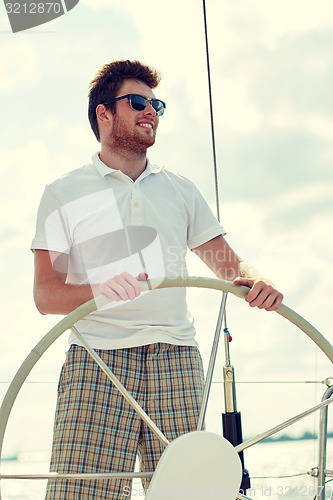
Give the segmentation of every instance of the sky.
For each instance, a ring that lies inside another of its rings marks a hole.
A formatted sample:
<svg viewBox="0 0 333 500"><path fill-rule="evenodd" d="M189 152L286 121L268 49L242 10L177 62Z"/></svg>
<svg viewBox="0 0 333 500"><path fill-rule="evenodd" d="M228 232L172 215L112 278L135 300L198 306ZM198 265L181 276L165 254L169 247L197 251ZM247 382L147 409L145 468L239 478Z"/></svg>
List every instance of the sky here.
<svg viewBox="0 0 333 500"><path fill-rule="evenodd" d="M45 25L12 35L4 6L0 4L0 84L1 126L0 145L1 201L0 226L1 244L0 274L3 285L1 290L0 385L1 395L30 350L61 317L40 316L35 308L32 297L33 261L30 244L34 235L36 213L45 184L88 162L99 146L91 132L87 118L87 96L89 83L102 64L117 59L137 59L158 69L164 76L156 95L167 103L166 113L160 121L157 142L149 152L151 161L194 180L215 212L215 198L202 4L200 0L167 1L80 0L79 4L67 14ZM331 0L210 0L207 4L207 13L217 155L221 220L227 232L227 240L241 257L261 271L285 294L284 302L308 320L331 341L332 280L333 162L333 6ZM231 359L236 371L238 408L241 412L245 438L258 434L319 402L326 386L315 384L267 384L262 381L314 381L333 377L331 364L305 335L276 314L252 310L238 298L228 297L227 322L232 336ZM5 444L6 452L47 447L51 433L57 379L67 345L66 334L47 352L31 375L14 408ZM197 337L206 367L221 296L216 291L188 290L188 301L197 326ZM223 354L220 348L207 416L207 428L220 433L223 405L222 378ZM188 264L191 275L211 276L209 270L190 254ZM289 432L296 435L313 428L319 417L305 420Z"/></svg>

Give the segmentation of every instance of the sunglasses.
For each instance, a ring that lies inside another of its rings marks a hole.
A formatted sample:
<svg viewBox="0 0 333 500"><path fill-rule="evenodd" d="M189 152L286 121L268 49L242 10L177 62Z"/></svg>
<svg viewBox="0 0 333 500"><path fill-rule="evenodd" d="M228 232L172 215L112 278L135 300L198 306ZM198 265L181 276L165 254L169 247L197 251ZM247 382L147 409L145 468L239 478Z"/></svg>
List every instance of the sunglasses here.
<svg viewBox="0 0 333 500"><path fill-rule="evenodd" d="M128 99L130 103L131 108L136 111L142 111L146 109L149 102L156 112L157 116L162 116L166 107L166 103L161 100L157 99L150 99L144 96L137 94L128 94L123 96L112 99L101 104L106 105L111 104L119 100Z"/></svg>

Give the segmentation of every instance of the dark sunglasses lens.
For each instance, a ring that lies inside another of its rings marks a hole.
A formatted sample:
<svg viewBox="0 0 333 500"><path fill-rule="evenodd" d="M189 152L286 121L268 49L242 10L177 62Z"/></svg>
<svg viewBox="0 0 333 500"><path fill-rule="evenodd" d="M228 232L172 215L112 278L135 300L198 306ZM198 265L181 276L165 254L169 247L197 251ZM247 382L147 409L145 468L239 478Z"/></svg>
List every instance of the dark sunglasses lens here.
<svg viewBox="0 0 333 500"><path fill-rule="evenodd" d="M153 99L155 100L152 100L152 105L155 110L157 115L159 116L163 115L164 111L164 103L161 101L157 99Z"/></svg>
<svg viewBox="0 0 333 500"><path fill-rule="evenodd" d="M137 111L142 111L146 109L147 104L147 100L144 96L136 95L132 95L130 98L130 104L132 108L133 109ZM165 106L163 102L158 99L152 99L151 104L152 106L155 110L157 115L161 116L164 112Z"/></svg>
<svg viewBox="0 0 333 500"><path fill-rule="evenodd" d="M142 96L136 95L130 97L130 103L132 108L137 111L142 111L146 108L147 102L147 100Z"/></svg>

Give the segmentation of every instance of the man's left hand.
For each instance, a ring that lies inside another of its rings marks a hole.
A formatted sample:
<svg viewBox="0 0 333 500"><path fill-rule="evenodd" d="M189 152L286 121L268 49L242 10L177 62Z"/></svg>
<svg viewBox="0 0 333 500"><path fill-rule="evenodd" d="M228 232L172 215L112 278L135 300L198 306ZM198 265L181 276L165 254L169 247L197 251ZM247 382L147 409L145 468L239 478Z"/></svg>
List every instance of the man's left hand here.
<svg viewBox="0 0 333 500"><path fill-rule="evenodd" d="M282 302L283 298L283 294L276 290L273 285L262 280L257 280L246 278L238 277L232 282L236 285L248 286L250 290L245 299L251 307L257 307L260 309L264 309L268 311L276 311L279 307Z"/></svg>

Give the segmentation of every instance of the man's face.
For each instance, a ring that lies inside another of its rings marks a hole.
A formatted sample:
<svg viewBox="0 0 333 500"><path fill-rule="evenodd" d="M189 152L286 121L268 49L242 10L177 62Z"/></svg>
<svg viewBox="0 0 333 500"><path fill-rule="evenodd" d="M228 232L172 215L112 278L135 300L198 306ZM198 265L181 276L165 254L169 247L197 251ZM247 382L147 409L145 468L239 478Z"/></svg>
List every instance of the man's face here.
<svg viewBox="0 0 333 500"><path fill-rule="evenodd" d="M124 150L141 153L146 151L146 149L154 144L159 118L149 102L143 111L132 110L128 98L115 102L115 114L110 114L112 122L112 126L106 140L112 149ZM140 94L150 99L155 97L151 88L143 82L133 79L125 80L118 92L116 98L128 94Z"/></svg>

